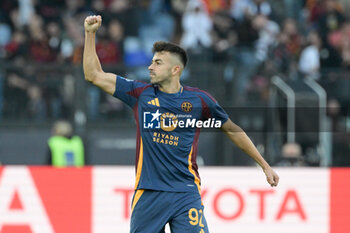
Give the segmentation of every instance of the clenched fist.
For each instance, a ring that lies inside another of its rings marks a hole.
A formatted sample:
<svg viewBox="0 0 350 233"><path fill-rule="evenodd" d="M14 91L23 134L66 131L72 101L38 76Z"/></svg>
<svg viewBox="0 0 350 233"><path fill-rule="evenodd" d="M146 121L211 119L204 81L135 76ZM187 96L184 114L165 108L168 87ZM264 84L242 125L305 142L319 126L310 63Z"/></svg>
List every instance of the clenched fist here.
<svg viewBox="0 0 350 233"><path fill-rule="evenodd" d="M277 186L279 182L279 177L275 171L271 168L270 167L266 169L263 169L264 173L265 173L267 182L271 185L271 187Z"/></svg>
<svg viewBox="0 0 350 233"><path fill-rule="evenodd" d="M90 16L86 17L85 21L84 22L84 27L86 32L92 32L92 33L96 32L101 25L102 21L102 19L100 15L92 15L94 16Z"/></svg>

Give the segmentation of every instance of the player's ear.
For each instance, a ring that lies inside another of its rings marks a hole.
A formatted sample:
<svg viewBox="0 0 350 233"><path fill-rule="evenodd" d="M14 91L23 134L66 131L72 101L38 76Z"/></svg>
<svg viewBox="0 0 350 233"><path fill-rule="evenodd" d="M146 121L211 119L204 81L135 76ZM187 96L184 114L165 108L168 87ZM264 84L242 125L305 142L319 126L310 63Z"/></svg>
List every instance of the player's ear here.
<svg viewBox="0 0 350 233"><path fill-rule="evenodd" d="M180 65L174 65L172 69L172 74L175 75L180 74L181 73L181 69Z"/></svg>

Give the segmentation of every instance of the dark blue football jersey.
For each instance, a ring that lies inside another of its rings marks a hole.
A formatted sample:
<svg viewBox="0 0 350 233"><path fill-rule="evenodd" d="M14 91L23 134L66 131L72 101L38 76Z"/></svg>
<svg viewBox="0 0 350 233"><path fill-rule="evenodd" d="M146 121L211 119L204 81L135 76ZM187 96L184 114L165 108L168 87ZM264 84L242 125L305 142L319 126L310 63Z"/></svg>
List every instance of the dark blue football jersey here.
<svg viewBox="0 0 350 233"><path fill-rule="evenodd" d="M117 76L116 89L113 96L120 99L133 109L137 126L136 165L136 180L135 189L145 189L175 192L200 192L200 178L196 161L197 148L199 133L201 128L219 128L227 121L228 116L224 110L218 104L216 100L207 93L199 89L185 86L177 93L171 94L160 91L156 85L130 80Z"/></svg>

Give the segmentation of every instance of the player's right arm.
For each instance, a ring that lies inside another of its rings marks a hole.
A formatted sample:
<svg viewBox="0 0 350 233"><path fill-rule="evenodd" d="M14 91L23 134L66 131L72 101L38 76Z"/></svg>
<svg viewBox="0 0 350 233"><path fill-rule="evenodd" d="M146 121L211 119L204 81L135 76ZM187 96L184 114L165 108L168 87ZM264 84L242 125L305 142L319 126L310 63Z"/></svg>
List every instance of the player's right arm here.
<svg viewBox="0 0 350 233"><path fill-rule="evenodd" d="M111 73L107 73L103 71L99 60L96 52L95 41L95 36L98 29L101 26L102 20L101 16L87 16L84 22L85 34L85 39L83 59L83 67L84 71L85 79L103 90L109 94L113 95L115 91L116 87L116 75Z"/></svg>

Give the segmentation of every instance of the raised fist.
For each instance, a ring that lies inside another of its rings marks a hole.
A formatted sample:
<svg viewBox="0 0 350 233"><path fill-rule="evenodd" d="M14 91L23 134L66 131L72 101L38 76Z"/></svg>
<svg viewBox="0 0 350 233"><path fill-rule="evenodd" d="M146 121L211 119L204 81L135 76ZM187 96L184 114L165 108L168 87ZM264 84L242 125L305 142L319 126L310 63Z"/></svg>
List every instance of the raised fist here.
<svg viewBox="0 0 350 233"><path fill-rule="evenodd" d="M84 22L84 27L86 32L92 32L92 33L96 32L101 25L102 21L102 19L100 15L93 15L88 17L87 16Z"/></svg>

